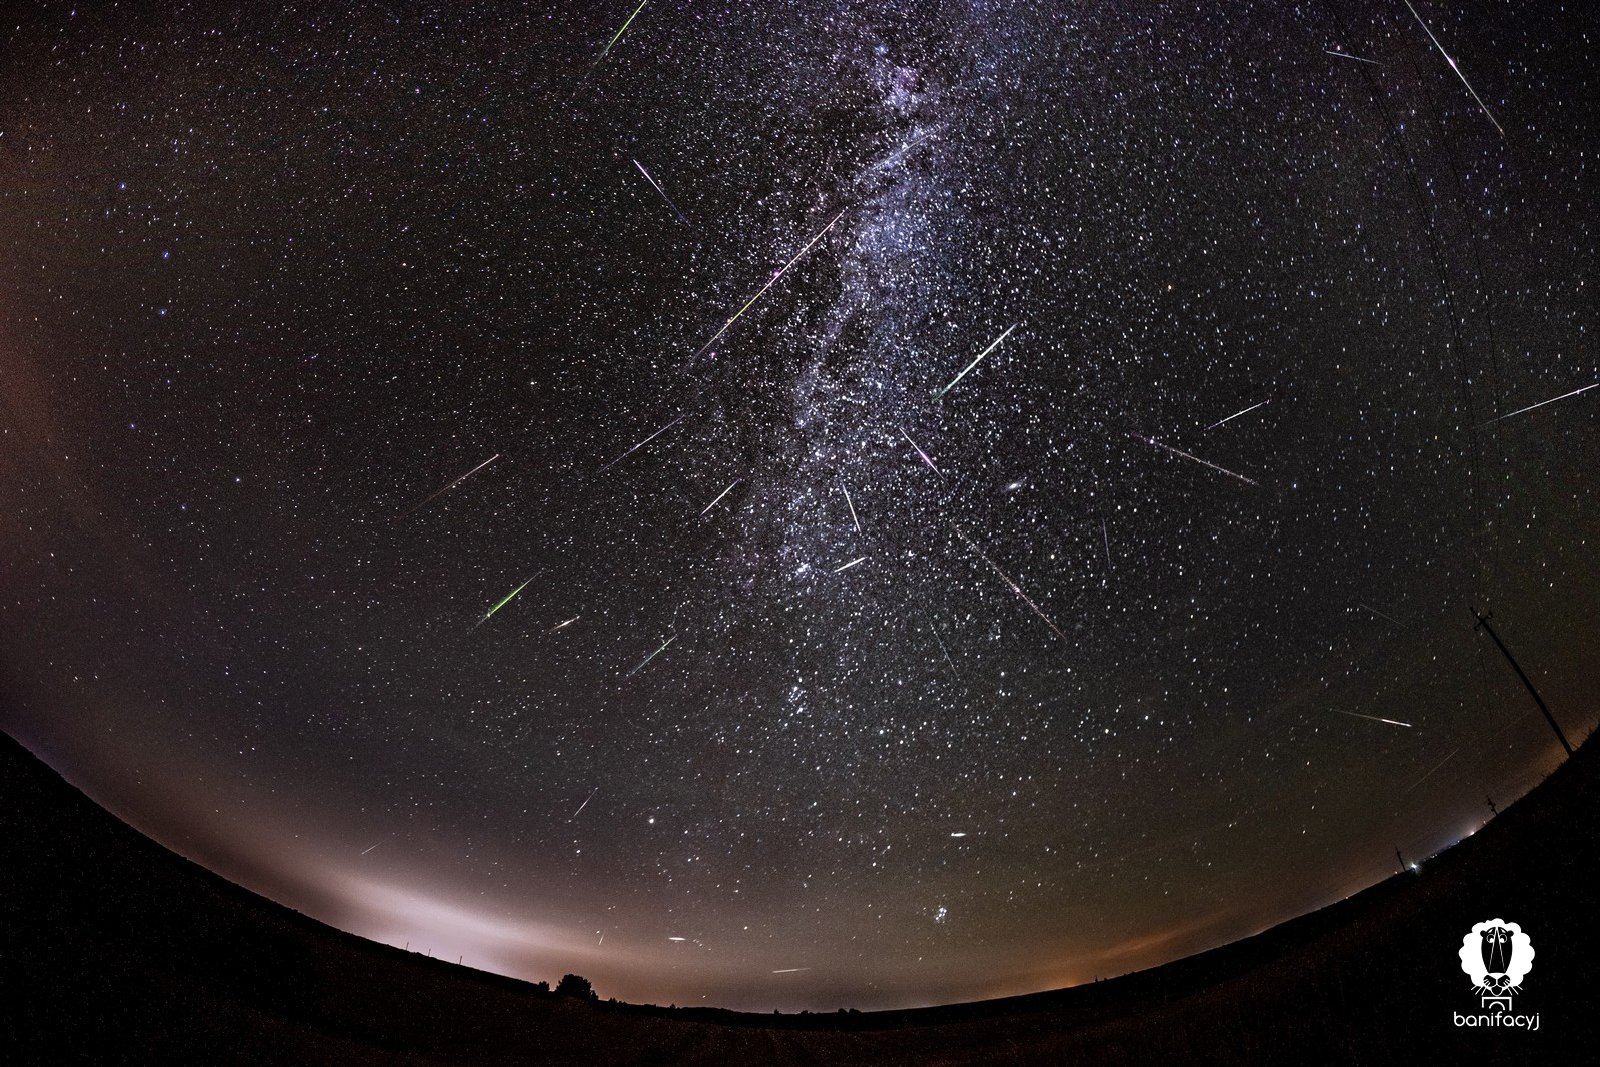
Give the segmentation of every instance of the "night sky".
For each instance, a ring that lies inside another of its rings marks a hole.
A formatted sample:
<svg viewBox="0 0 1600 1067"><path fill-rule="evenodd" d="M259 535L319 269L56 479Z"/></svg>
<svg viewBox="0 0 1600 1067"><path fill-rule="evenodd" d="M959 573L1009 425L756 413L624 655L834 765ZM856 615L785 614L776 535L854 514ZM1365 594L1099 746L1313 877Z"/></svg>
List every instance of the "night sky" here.
<svg viewBox="0 0 1600 1067"><path fill-rule="evenodd" d="M1575 740L1598 721L1600 389L1596 349L1593 29L1579 4L1318 3L609 2L487 5L35 5L0 30L0 723L116 814L223 875L348 931L531 980L585 974L604 997L769 1010L929 1004L1088 982L1224 943L1358 890L1466 835L1556 764L1558 743L1468 608L1485 610Z"/></svg>

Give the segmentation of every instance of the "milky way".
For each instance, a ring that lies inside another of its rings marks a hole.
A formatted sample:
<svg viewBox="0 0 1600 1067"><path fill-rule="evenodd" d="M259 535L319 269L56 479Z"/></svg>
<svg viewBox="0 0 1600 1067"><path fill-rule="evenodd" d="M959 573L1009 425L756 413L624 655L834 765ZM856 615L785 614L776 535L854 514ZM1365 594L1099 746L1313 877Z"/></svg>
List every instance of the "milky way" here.
<svg viewBox="0 0 1600 1067"><path fill-rule="evenodd" d="M1210 4L655 3L520 9L79 11L47 5L7 33L0 132L3 724L93 796L158 839L257 890L352 932L534 980L580 972L606 997L771 1010L917 1004L1020 992L1119 974L1236 938L1364 887L1464 836L1555 764L1560 748L1468 609L1487 610L1574 737L1594 725L1597 421L1592 209L1579 184L1593 151L1591 29L1536 5Z"/></svg>

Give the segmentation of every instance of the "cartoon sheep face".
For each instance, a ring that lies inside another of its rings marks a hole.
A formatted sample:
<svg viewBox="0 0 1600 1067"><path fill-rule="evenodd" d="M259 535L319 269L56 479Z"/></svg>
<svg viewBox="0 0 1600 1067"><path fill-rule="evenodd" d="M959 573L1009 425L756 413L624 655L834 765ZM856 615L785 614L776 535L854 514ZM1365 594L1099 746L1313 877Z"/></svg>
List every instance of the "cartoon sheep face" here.
<svg viewBox="0 0 1600 1067"><path fill-rule="evenodd" d="M1497 918L1476 924L1464 939L1459 954L1463 971L1473 982L1475 990L1482 995L1505 996L1520 991L1522 981L1531 968L1534 953L1529 936L1517 925Z"/></svg>

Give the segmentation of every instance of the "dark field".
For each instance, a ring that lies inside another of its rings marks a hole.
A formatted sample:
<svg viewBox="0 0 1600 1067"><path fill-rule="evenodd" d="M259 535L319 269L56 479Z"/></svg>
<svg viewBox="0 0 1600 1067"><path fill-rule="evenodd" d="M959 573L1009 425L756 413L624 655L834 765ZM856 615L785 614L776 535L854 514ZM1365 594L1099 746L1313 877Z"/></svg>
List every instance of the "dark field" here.
<svg viewBox="0 0 1600 1067"><path fill-rule="evenodd" d="M160 847L97 807L9 738L0 739L0 818L6 855L1 878L9 1062L400 1063L654 1063L869 1064L1261 1062L1576 1062L1595 1029L1595 887L1599 882L1596 753L1588 747L1481 832L1412 873L1237 944L1148 971L1087 986L1006 1000L903 1012L784 1016L634 1006L536 995L530 985L357 939L242 890ZM1519 922L1538 952L1514 1011L1541 1016L1538 1031L1457 1029L1452 1014L1479 1010L1456 954L1472 924L1495 916Z"/></svg>

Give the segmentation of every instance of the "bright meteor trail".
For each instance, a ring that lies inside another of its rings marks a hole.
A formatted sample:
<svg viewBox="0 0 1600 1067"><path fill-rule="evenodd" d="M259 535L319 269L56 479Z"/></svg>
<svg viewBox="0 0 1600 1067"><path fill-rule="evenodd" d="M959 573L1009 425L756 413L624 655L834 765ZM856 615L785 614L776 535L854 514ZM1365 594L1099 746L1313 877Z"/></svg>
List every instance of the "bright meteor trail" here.
<svg viewBox="0 0 1600 1067"><path fill-rule="evenodd" d="M996 565L980 547L958 527L953 527L958 536L983 560L1028 607L1035 615L1049 627L1051 631L1064 641L1070 641L1067 637L1056 625L1021 588L1018 584Z"/></svg>
<svg viewBox="0 0 1600 1067"><path fill-rule="evenodd" d="M1416 20L1423 28L1434 45L1444 57L1485 115L1501 136L1505 136L1504 130L1460 70L1454 58L1446 51L1409 0L1404 1Z"/></svg>
<svg viewBox="0 0 1600 1067"><path fill-rule="evenodd" d="M660 185L638 160L634 158L633 163L640 172L671 209L681 223L690 225L689 221L678 208Z"/></svg>
<svg viewBox="0 0 1600 1067"><path fill-rule="evenodd" d="M1381 65L1377 61L1347 53L1331 49L1324 49L1327 54L1371 65Z"/></svg>
<svg viewBox="0 0 1600 1067"><path fill-rule="evenodd" d="M953 379L941 389L935 391L933 395L936 399L941 397L964 378L970 372L986 357L1005 341L1015 328L1017 323L1009 327L983 350Z"/></svg>
<svg viewBox="0 0 1600 1067"><path fill-rule="evenodd" d="M585 800L581 803L572 816L569 817L569 822L575 820L581 813L598 792L599 788L598 785Z"/></svg>
<svg viewBox="0 0 1600 1067"><path fill-rule="evenodd" d="M425 506L432 501L455 487L497 460L501 454L497 453L491 457L439 489L414 506L405 513L407 516Z"/></svg>
<svg viewBox="0 0 1600 1067"><path fill-rule="evenodd" d="M925 464L937 475L943 479L942 473L929 457L903 429L900 429L901 436L907 441L916 452Z"/></svg>
<svg viewBox="0 0 1600 1067"><path fill-rule="evenodd" d="M847 486L841 483L840 487L846 500L855 529L858 534L862 532L862 528Z"/></svg>
<svg viewBox="0 0 1600 1067"><path fill-rule="evenodd" d="M505 596L492 607L488 611L479 624L487 621L513 599L533 580L531 576Z"/></svg>
<svg viewBox="0 0 1600 1067"><path fill-rule="evenodd" d="M1581 394L1600 386L1600 381L1558 396L1491 419L1478 425L1486 425L1519 415L1546 405Z"/></svg>
<svg viewBox="0 0 1600 1067"><path fill-rule="evenodd" d="M1241 416L1268 404L1271 400L1265 400L1250 406L1222 419L1206 427L1206 430L1214 429Z"/></svg>
<svg viewBox="0 0 1600 1067"><path fill-rule="evenodd" d="M702 517L711 510L739 484L742 479L735 479L707 505L702 510L698 515Z"/></svg>
<svg viewBox="0 0 1600 1067"><path fill-rule="evenodd" d="M1232 471L1151 438L1144 437L1130 433L1128 436L1165 450L1171 453L1203 465L1244 482L1250 485L1259 487L1259 483L1245 476Z"/></svg>
<svg viewBox="0 0 1600 1067"><path fill-rule="evenodd" d="M1364 714L1346 711L1339 709L1331 709L1338 713L1352 717L1356 717L1380 723L1408 728L1414 728L1413 724Z"/></svg>
<svg viewBox="0 0 1600 1067"><path fill-rule="evenodd" d="M833 228L848 209L843 209L789 261L780 269L736 312L729 318L717 332L690 357L690 366L704 353L751 307L797 262L803 257Z"/></svg>
<svg viewBox="0 0 1600 1067"><path fill-rule="evenodd" d="M667 639L659 646L636 665L633 669L629 671L625 677L631 677L644 667L676 640L676 634Z"/></svg>
<svg viewBox="0 0 1600 1067"><path fill-rule="evenodd" d="M607 56L609 52L620 39L649 0L641 0L641 2L628 17L605 46L595 61L596 65Z"/></svg>
<svg viewBox="0 0 1600 1067"><path fill-rule="evenodd" d="M660 435L683 421L685 417L681 415L654 432L619 456L603 466L595 473L601 473L609 469L646 445Z"/></svg>

